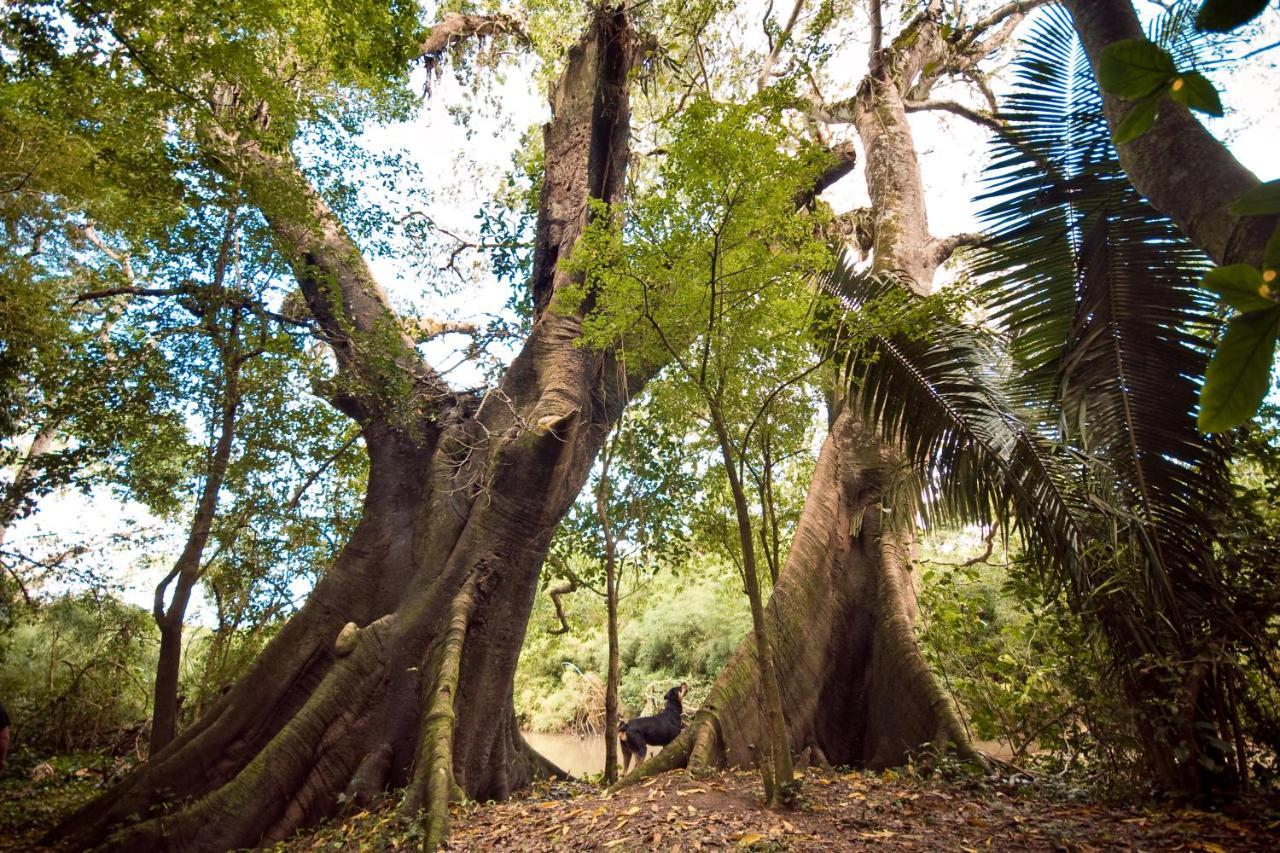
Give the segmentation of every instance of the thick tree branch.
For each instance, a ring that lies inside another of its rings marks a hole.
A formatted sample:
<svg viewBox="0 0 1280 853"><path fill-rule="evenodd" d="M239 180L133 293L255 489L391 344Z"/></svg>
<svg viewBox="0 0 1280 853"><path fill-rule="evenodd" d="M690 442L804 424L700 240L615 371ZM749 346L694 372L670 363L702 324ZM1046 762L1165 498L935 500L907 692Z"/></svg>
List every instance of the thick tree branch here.
<svg viewBox="0 0 1280 853"><path fill-rule="evenodd" d="M1228 209L1238 196L1259 184L1258 178L1246 168L1183 107L1166 98L1154 126L1137 139L1117 146L1121 163L1132 185L1157 209L1174 220L1195 244L1221 264L1246 263L1261 266L1265 244L1277 221L1276 216L1236 217ZM1117 40L1144 38L1144 32L1129 0L1066 0L1089 60L1095 69L1106 47ZM1128 102L1103 92L1104 112L1113 131L1128 113Z"/></svg>
<svg viewBox="0 0 1280 853"><path fill-rule="evenodd" d="M829 148L830 152L835 158L835 162L816 178L813 187L798 195L796 202L797 208L809 206L824 191L852 172L856 165L857 159L856 147L852 141L847 141Z"/></svg>
<svg viewBox="0 0 1280 853"><path fill-rule="evenodd" d="M942 111L951 113L999 133L1004 133L1005 129L1003 123L993 115L972 108L954 101L944 100L929 99L925 100L904 100L904 107L907 112Z"/></svg>
<svg viewBox="0 0 1280 853"><path fill-rule="evenodd" d="M562 597L577 590L578 584L576 576L572 576L547 590L552 599L560 626L554 629L550 629L548 633L552 635L559 635L566 634L571 630L565 614Z"/></svg>
<svg viewBox="0 0 1280 853"><path fill-rule="evenodd" d="M930 248L933 254L933 262L937 265L944 263L960 248L981 245L985 239L984 235L977 233L958 233L945 238L935 238L931 243Z"/></svg>
<svg viewBox="0 0 1280 853"><path fill-rule="evenodd" d="M869 0L869 14L870 18L869 31L869 65L870 73L874 76L878 76L882 69L884 61L883 48L883 30L882 7L880 0Z"/></svg>
<svg viewBox="0 0 1280 853"><path fill-rule="evenodd" d="M509 36L526 43L529 38L523 21L509 14L481 15L447 12L440 22L433 26L420 46L420 56L426 60L429 70L437 66L452 46L471 37L490 38Z"/></svg>
<svg viewBox="0 0 1280 853"><path fill-rule="evenodd" d="M994 27L1005 25L1012 21L1016 24L1026 13L1037 7L1045 5L1052 0L1015 0L998 7L987 15L980 18L965 30L962 40L967 43L971 43L982 36Z"/></svg>
<svg viewBox="0 0 1280 853"><path fill-rule="evenodd" d="M383 410L388 402L382 389L402 383L406 377L414 388L411 394L425 415L432 417L434 406L453 397L444 379L425 362L372 273L357 244L321 195L313 188L290 155L266 152L257 142L216 127L205 129L205 147L216 168L239 183L249 201L262 212L293 271L312 316L336 355L342 377L344 410L361 420Z"/></svg>

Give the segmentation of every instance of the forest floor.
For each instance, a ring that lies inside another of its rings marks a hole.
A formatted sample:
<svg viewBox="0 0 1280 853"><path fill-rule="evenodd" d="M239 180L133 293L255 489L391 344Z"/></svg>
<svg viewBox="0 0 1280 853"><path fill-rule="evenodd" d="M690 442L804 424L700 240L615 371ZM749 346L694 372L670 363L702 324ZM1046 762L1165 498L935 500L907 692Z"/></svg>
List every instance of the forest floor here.
<svg viewBox="0 0 1280 853"><path fill-rule="evenodd" d="M682 773L665 774L608 797L584 781L542 783L504 804L458 804L448 849L474 851L681 850L828 851L1090 851L1113 850L1233 852L1280 850L1280 800L1256 801L1220 812L1165 808L1149 805L1118 806L1046 796L1024 788L995 786L976 780L921 779L897 774L810 770L805 775L800 808L785 813L760 809L760 780L754 772L728 771L695 781ZM70 765L58 768L66 777L32 782L9 778L0 789L0 851L29 850L45 828L99 788L87 773L76 776ZM420 842L416 828L399 822L391 808L338 818L273 848L280 853L325 850L363 851L415 849Z"/></svg>
<svg viewBox="0 0 1280 853"><path fill-rule="evenodd" d="M606 797L596 787L578 782L541 784L508 803L458 806L448 849L473 851L680 850L745 849L759 851L949 851L1030 850L1059 851L1129 850L1174 851L1280 851L1280 802L1252 803L1246 813L1105 806L1056 800L1028 793L1008 793L970 782L922 780L889 773L807 771L800 809L783 813L760 809L760 779L755 773L730 770L696 782L683 773L669 773ZM394 849L412 840L394 837L391 814L373 812L336 822L281 847L291 853L320 849Z"/></svg>

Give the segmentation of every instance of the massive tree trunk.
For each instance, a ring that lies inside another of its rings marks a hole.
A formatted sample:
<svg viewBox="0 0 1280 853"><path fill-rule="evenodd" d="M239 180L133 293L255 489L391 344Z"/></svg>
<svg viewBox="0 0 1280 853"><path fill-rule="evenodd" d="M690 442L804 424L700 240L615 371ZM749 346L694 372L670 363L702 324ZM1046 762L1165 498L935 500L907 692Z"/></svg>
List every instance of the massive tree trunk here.
<svg viewBox="0 0 1280 853"><path fill-rule="evenodd" d="M916 641L913 625L916 609L911 560L915 520L886 506L896 488L917 488L893 448L882 442L874 425L863 422L848 398L836 394L830 431L824 442L794 539L766 611L775 641L773 653L792 746L805 760L877 768L899 765L926 747L954 749L964 757L977 758L957 711L928 668ZM865 178L871 203L868 247L873 275L893 275L918 294L929 294L937 268L959 247L975 239L971 234L937 239L929 231L918 158L906 112L907 93L926 93L935 77L976 62L969 53L985 55L998 35L978 44L978 35L1019 15L1016 6L976 23L972 36L963 31L950 41L941 38L941 15L930 6L886 49L873 41L871 71L849 101L816 108L818 119L854 125L865 155ZM735 652L688 732L625 781L686 764L695 772L714 765L754 763L757 748L766 742L765 696L753 636L748 636Z"/></svg>
<svg viewBox="0 0 1280 853"><path fill-rule="evenodd" d="M434 819L457 789L478 800L502 798L537 775L558 772L522 742L511 701L514 671L550 536L583 484L600 445L640 380L609 354L575 346L583 318L557 312L552 296L570 281L555 261L567 255L586 222L590 198L619 201L627 162L632 34L623 12L601 11L571 54L553 97L554 118L545 131L546 170L533 281L539 312L528 342L496 387L479 399L450 392L416 352L342 227L286 159L242 144L233 154L248 173L247 191L267 217L294 266L309 307L334 347L341 368L330 389L337 404L360 421L371 463L362 520L332 567L247 675L206 715L109 792L65 821L52 838L122 850L167 849L219 850L274 841L336 809L341 793L363 803L390 786L406 786L405 811L428 807ZM210 132L219 159L230 160L229 137Z"/></svg>
<svg viewBox="0 0 1280 853"><path fill-rule="evenodd" d="M969 746L956 712L920 656L912 624L915 612L909 537L896 530L886 504L902 472L895 460L848 410L839 413L824 443L788 557L766 611L774 639L773 650L792 748L818 762L880 768L898 765L926 744ZM759 673L753 642L748 638L731 658L687 737L693 770L717 763L748 764L766 731Z"/></svg>

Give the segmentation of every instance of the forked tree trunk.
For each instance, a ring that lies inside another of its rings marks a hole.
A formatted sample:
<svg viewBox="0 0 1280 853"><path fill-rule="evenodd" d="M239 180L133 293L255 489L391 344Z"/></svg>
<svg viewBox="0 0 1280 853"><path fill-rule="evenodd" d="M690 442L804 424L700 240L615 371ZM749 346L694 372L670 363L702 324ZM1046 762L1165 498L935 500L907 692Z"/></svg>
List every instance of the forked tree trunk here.
<svg viewBox="0 0 1280 853"><path fill-rule="evenodd" d="M630 377L612 355L574 346L582 317L557 313L551 297L570 281L555 263L569 251L586 222L590 197L619 202L628 153L628 90L633 51L632 33L622 11L601 11L575 48L553 97L554 118L546 131L546 169L533 283L540 313L525 347L496 387L481 400L446 393L400 333L380 291L332 214L284 162L252 150L262 182L295 189L293 201L257 200L294 262L310 310L331 334L342 371L335 382L335 399L361 421L371 464L362 520L336 562L246 676L206 715L106 794L65 820L51 839L121 850L221 850L275 841L336 810L341 794L363 804L391 786L406 786L405 811L429 808L431 832L440 833L441 807L457 789L478 800L502 798L536 776L559 772L522 741L511 702L514 671L550 536L583 485L599 447L642 378Z"/></svg>

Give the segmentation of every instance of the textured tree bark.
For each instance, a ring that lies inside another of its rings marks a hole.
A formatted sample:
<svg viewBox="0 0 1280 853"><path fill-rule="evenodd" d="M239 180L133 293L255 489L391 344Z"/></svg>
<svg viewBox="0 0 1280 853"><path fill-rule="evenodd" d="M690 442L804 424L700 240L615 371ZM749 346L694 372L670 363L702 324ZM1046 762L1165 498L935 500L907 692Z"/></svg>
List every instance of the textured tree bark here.
<svg viewBox="0 0 1280 853"><path fill-rule="evenodd" d="M880 768L903 764L910 754L928 745L956 748L963 756L974 756L962 723L920 654L912 626L915 609L907 540L888 524L883 500L892 488L898 464L848 411L839 414L821 451L790 552L765 612L775 640L772 648L792 746L811 762ZM718 765L751 765L767 732L760 670L753 638L748 636L733 655L692 724L676 743L624 781L687 763L693 773Z"/></svg>
<svg viewBox="0 0 1280 853"><path fill-rule="evenodd" d="M522 742L511 703L514 670L550 536L580 489L601 443L644 377L630 376L612 354L574 346L583 318L556 312L550 296L571 281L554 261L567 253L587 221L590 198L620 201L628 155L629 79L634 49L630 24L621 11L602 10L571 53L553 97L554 117L546 130L546 177L538 243L553 247L535 263L534 277L546 297L529 339L496 388L479 399L450 392L418 356L341 225L287 162L247 147L235 153L252 167L248 188L289 254L312 312L330 337L341 368L331 390L337 404L360 421L371 463L363 516L352 538L303 606L242 680L203 717L113 789L63 822L50 839L122 850L219 850L273 841L333 811L342 792L361 802L392 786L408 785L414 804L437 804L457 787L474 799L502 798L535 776L559 772ZM452 692L451 781L430 773L441 753L424 740L424 715L443 687ZM459 595L470 577L456 667L443 665L459 621Z"/></svg>

